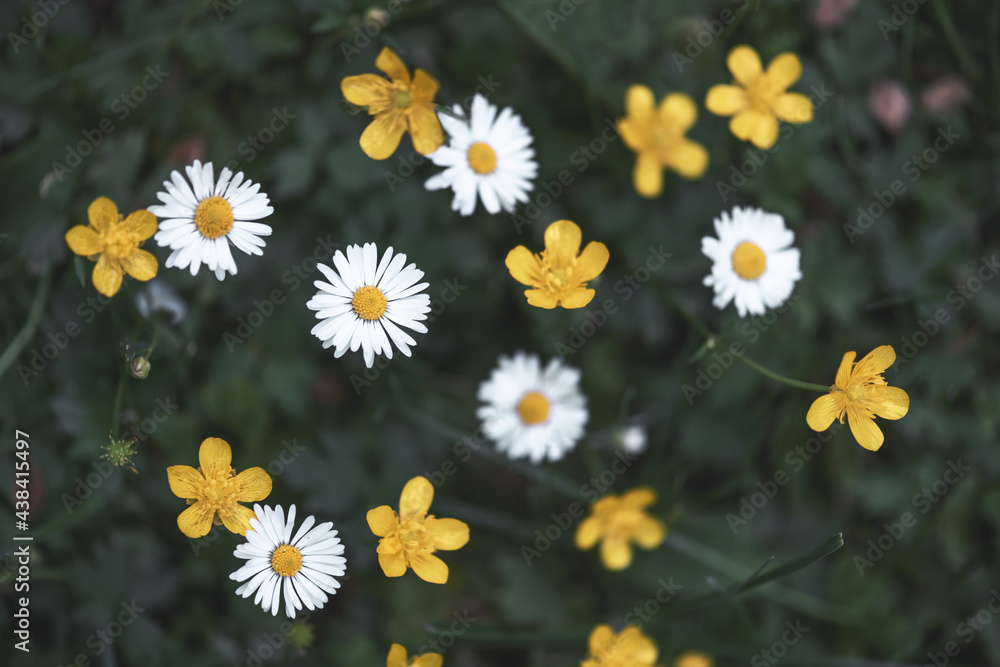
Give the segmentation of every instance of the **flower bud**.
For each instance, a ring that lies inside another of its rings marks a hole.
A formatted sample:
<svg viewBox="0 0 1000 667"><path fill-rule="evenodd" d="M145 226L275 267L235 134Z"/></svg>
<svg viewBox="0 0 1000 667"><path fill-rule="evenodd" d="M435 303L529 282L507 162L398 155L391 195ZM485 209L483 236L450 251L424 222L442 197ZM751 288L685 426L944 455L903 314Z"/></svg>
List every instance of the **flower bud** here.
<svg viewBox="0 0 1000 667"><path fill-rule="evenodd" d="M129 370L132 377L138 379L145 379L149 374L151 367L150 362L145 357L139 356L135 356L131 361L129 365Z"/></svg>

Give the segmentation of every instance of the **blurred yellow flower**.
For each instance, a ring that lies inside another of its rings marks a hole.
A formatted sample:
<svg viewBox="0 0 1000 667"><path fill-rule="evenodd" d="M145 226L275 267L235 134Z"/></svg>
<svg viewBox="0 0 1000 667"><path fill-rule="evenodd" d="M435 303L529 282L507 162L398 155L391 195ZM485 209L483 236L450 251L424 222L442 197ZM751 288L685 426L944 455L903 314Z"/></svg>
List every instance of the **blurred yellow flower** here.
<svg viewBox="0 0 1000 667"><path fill-rule="evenodd" d="M367 108L369 114L376 117L360 137L360 146L369 157L379 160L388 158L396 149L404 132L409 131L416 151L424 155L433 154L444 142L444 132L435 111L434 98L439 88L438 82L423 69L417 68L411 81L410 72L400 58L388 47L383 47L375 62L377 67L388 75L391 81L374 74L367 74L344 77L341 84L342 93L350 103Z"/></svg>
<svg viewBox="0 0 1000 667"><path fill-rule="evenodd" d="M697 108L689 96L679 93L668 94L656 108L653 94L647 86L633 85L627 91L625 104L626 117L618 120L617 127L626 145L638 154L633 174L634 187L640 195L650 198L658 196L662 191L662 168L670 168L685 178L694 179L702 176L708 164L708 153L704 146L685 137L685 133L697 120Z"/></svg>
<svg viewBox="0 0 1000 667"><path fill-rule="evenodd" d="M575 223L567 220L559 220L549 225L544 234L545 250L540 254L533 254L524 246L519 246L510 251L506 258L505 263L514 279L533 288L524 292L530 305L551 310L558 305L568 309L585 307L593 298L596 290L586 288L587 281L594 279L603 271L609 258L609 252L603 243L591 241L580 254L581 230Z"/></svg>
<svg viewBox="0 0 1000 667"><path fill-rule="evenodd" d="M238 503L262 501L271 493L272 478L260 467L250 468L237 475L231 466L232 454L229 444L220 438L209 437L202 442L199 451L199 469L184 465L167 467L168 481L172 492L178 497L187 499L191 506L178 516L178 525L182 533L191 538L202 537L208 533L213 523L223 525L232 532L243 536L250 527L249 520L256 516L253 510Z"/></svg>
<svg viewBox="0 0 1000 667"><path fill-rule="evenodd" d="M582 550L589 550L601 539L600 559L608 570L621 570L629 566L632 560L631 541L648 550L661 545L666 536L666 528L663 522L646 514L645 508L656 502L656 493L651 487L638 487L625 493L620 497L610 494L601 498L591 506L591 514L579 525L575 535L576 547Z"/></svg>
<svg viewBox="0 0 1000 667"><path fill-rule="evenodd" d="M813 120L813 108L811 100L803 94L786 92L787 88L796 82L801 76L802 68L799 58L793 53L783 53L775 57L764 72L758 53L749 46L742 45L734 48L728 55L727 63L737 85L716 85L709 90L706 100L706 106L712 113L722 116L733 116L730 122L730 130L738 139L751 141L757 148L766 149L774 145L778 136L778 119L794 123L807 123Z"/></svg>
<svg viewBox="0 0 1000 667"><path fill-rule="evenodd" d="M589 656L580 663L580 667L654 667L658 656L657 645L636 626L627 626L616 635L609 625L601 624L593 629L588 639Z"/></svg>
<svg viewBox="0 0 1000 667"><path fill-rule="evenodd" d="M875 416L896 421L907 414L909 406L909 395L900 388L888 386L881 374L895 361L895 351L890 345L883 345L870 352L857 363L853 364L857 352L851 351L844 354L829 394L820 397L813 402L806 416L808 427L818 432L825 431L836 418L842 424L846 413L852 433L861 446L872 451L878 451L884 440L883 432L874 423Z"/></svg>
<svg viewBox="0 0 1000 667"><path fill-rule="evenodd" d="M132 213L123 221L114 203L106 197L98 197L88 207L89 226L76 225L65 234L67 245L76 254L97 262L92 274L92 281L98 292L110 298L120 290L124 272L141 281L148 281L156 275L159 263L152 254L138 247L157 231L156 217L148 211L140 210Z"/></svg>
<svg viewBox="0 0 1000 667"><path fill-rule="evenodd" d="M714 667L714 661L709 655L696 651L689 651L677 657L672 667Z"/></svg>
<svg viewBox="0 0 1000 667"><path fill-rule="evenodd" d="M418 476L407 482L401 494L398 514L387 505L374 508L367 513L367 522L373 533L381 538L377 549L379 563L387 577L401 577L409 566L422 579L428 582L442 584L447 582L449 571L447 565L432 553L438 550L455 550L464 546L469 540L469 528L464 522L454 519L438 519L427 513L433 499L434 488L426 478Z"/></svg>
<svg viewBox="0 0 1000 667"><path fill-rule="evenodd" d="M407 659L407 650L402 645L393 643L387 658L387 667L441 667L443 660L442 655L437 653L427 653Z"/></svg>

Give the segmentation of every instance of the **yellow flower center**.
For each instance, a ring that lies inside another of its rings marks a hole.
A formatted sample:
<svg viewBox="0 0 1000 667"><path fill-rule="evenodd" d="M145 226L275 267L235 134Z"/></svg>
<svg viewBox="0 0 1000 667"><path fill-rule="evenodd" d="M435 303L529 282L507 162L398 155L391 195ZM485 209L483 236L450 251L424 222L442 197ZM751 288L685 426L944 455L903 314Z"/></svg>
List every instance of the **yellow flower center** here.
<svg viewBox="0 0 1000 667"><path fill-rule="evenodd" d="M392 105L399 109L407 109L411 104L412 100L408 91L405 90L401 90L394 93L392 97Z"/></svg>
<svg viewBox="0 0 1000 667"><path fill-rule="evenodd" d="M766 257L761 248L757 245L748 241L744 241L738 245L731 256L733 268L737 275L744 280L755 280L761 276L766 268Z"/></svg>
<svg viewBox="0 0 1000 667"><path fill-rule="evenodd" d="M234 217L232 208L228 201L221 197L214 196L203 200L197 206L194 217L195 224L203 236L210 239L216 239L228 233L233 228Z"/></svg>
<svg viewBox="0 0 1000 667"><path fill-rule="evenodd" d="M219 472L211 476L206 476L204 481L197 490L198 496L197 500L208 504L213 511L231 507L237 503L237 494L238 490L235 480L235 469L229 467L228 471Z"/></svg>
<svg viewBox="0 0 1000 667"><path fill-rule="evenodd" d="M751 108L759 112L769 114L773 114L773 105L777 99L785 90L775 86L766 74L761 74L757 79L746 88Z"/></svg>
<svg viewBox="0 0 1000 667"><path fill-rule="evenodd" d="M551 404L545 395L539 392L532 391L525 394L518 403L516 408L518 415L524 424L529 425L535 425L543 423L548 420Z"/></svg>
<svg viewBox="0 0 1000 667"><path fill-rule="evenodd" d="M857 402L866 398L866 387L862 384L851 384L846 388L845 392L848 398L852 402Z"/></svg>
<svg viewBox="0 0 1000 667"><path fill-rule="evenodd" d="M140 243L134 235L126 232L121 224L122 216L119 216L119 222L108 224L105 229L100 235L100 241L103 246L101 252L109 257L109 259L120 260L133 254Z"/></svg>
<svg viewBox="0 0 1000 667"><path fill-rule="evenodd" d="M383 316L387 308L387 298L383 292L375 287L366 285L358 289L354 294L351 302L354 312L363 319L370 321L376 320Z"/></svg>
<svg viewBox="0 0 1000 667"><path fill-rule="evenodd" d="M296 547L289 545L281 545L271 554L271 566L274 572L280 576L287 577L295 575L302 568L302 554Z"/></svg>
<svg viewBox="0 0 1000 667"><path fill-rule="evenodd" d="M497 155L493 148L489 145L483 142L476 142L469 146L467 153L467 158L470 168L476 173L482 175L493 173L497 165Z"/></svg>

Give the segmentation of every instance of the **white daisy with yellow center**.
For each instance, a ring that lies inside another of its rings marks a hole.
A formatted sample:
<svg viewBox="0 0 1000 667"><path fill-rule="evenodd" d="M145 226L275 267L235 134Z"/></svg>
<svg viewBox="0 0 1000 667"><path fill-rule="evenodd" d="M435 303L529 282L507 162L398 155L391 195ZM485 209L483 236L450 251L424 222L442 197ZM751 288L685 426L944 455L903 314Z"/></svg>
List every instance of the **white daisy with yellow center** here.
<svg viewBox="0 0 1000 667"><path fill-rule="evenodd" d="M788 299L797 280L802 277L799 267L800 254L798 249L790 247L794 240L793 231L786 229L783 216L758 209L734 207L731 218L725 211L714 223L718 238L706 237L702 238L702 252L713 261L712 272L703 281L706 286L713 287L715 292L713 304L721 310L734 300L740 317L764 314L768 308L778 308Z"/></svg>
<svg viewBox="0 0 1000 667"><path fill-rule="evenodd" d="M512 358L501 356L497 367L479 387L477 397L486 404L478 408L477 415L483 422L483 432L497 443L497 449L514 459L528 458L536 465L545 459L556 461L572 450L583 435L589 417L585 398L579 389L580 371L564 365L559 359L552 359L543 370L539 357L519 351Z"/></svg>
<svg viewBox="0 0 1000 667"><path fill-rule="evenodd" d="M468 120L439 113L439 119L451 139L428 157L433 163L447 168L424 183L427 190L452 188L455 194L451 207L465 217L473 214L478 197L491 215L501 211L514 212L517 202L528 202L528 194L533 188L532 180L537 176L537 164L534 160L533 136L509 106L497 115L497 107L491 104L479 93L473 99ZM464 115L462 108L457 105L453 107L455 114Z"/></svg>
<svg viewBox="0 0 1000 667"><path fill-rule="evenodd" d="M163 182L166 192L156 193L162 205L153 205L147 209L162 220L154 237L159 246L172 248L172 252L165 262L165 267L190 268L191 275L196 275L202 264L215 273L218 280L223 280L227 272L236 275L237 268L229 247L230 243L242 252L253 255L261 255L265 242L259 237L271 235L271 226L253 221L269 216L273 211L266 194L259 192L260 185L244 179L242 171L234 175L228 168L223 168L216 183L213 176L213 164L196 161L185 168L190 184L176 170L171 173L171 180Z"/></svg>
<svg viewBox="0 0 1000 667"><path fill-rule="evenodd" d="M315 517L307 517L293 537L292 533L296 511L294 504L289 507L287 522L280 504L274 508L254 504L255 517L249 520L251 527L245 534L247 542L236 547L234 555L249 562L230 575L230 579L244 583L235 592L246 599L256 591L254 602L273 615L277 615L282 595L284 595L286 615L291 618L304 607L310 610L321 609L328 600L327 593L334 594L341 584L334 578L345 575L346 560L343 556L344 549L330 521L314 527Z"/></svg>
<svg viewBox="0 0 1000 667"><path fill-rule="evenodd" d="M394 253L392 247L387 248L379 262L375 243L350 245L345 256L339 249L332 258L337 271L323 264L317 265L329 282L314 281L319 290L307 304L321 321L310 332L321 340L324 348L335 346L335 357L340 358L349 348L352 352L362 348L367 368L373 366L375 354L384 354L391 359L393 355L390 339L404 355L411 356L409 347L417 344L401 327L424 333L428 331L420 321L425 320L430 309L430 296L418 293L429 287L427 282L417 283L425 275L412 263L405 267L406 254Z"/></svg>

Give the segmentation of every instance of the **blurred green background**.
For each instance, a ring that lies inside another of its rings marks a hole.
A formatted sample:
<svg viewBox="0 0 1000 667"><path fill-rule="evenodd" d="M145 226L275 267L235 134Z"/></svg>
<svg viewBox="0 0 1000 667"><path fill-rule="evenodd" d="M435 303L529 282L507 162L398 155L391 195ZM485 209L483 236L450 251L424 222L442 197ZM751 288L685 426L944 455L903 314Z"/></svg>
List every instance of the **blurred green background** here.
<svg viewBox="0 0 1000 667"><path fill-rule="evenodd" d="M7 630L0 663L18 665L382 664L393 641L415 652L432 640L445 644L444 665L574 665L594 624L637 622L636 606L654 609L642 622L668 665L682 650L704 649L722 665L767 664L840 665L1000 665L1000 627L987 607L998 581L1000 366L1000 281L995 279L1000 143L1000 5L968 0L887 2L518 0L363 3L344 0L4 3L0 72L0 358L2 618L16 610L13 501L16 428L31 435L31 654L19 652ZM139 316L132 280L106 306L90 284L91 263L70 254L62 237L98 195L111 197L123 214L152 205L164 179L196 158L233 166L261 185L275 209L264 257L236 256L239 273L224 280L162 267L168 253L147 242L188 311L182 322ZM451 192L426 192L422 183L439 169L414 157L408 136L389 160L373 162L357 146L369 116L350 110L339 93L342 77L371 71L384 44L440 80L439 104L461 103L478 90L520 114L534 135L540 173L530 207L511 215L460 217L450 210ZM335 523L346 545L347 574L340 592L306 621L315 638L234 595L237 537L217 528L205 541L188 540L175 526L184 503L167 488L166 466L196 464L199 443L213 435L232 444L235 468L270 467L275 487L268 500ZM412 356L366 372L360 353L337 360L310 334L316 258L328 259L330 246L369 242L393 246L426 272L434 313ZM587 437L564 461L536 468L454 445L477 434L475 390L501 356L522 349L550 358L569 344L591 411ZM783 214L801 252L803 276L786 311L751 321L712 307L700 242L721 210L756 205ZM784 375L829 385L844 352L892 344L899 358L885 377L911 395L910 412L901 422L878 421L887 438L877 454L864 451L845 428L816 441L804 418L815 395L772 382L739 363L719 368L677 303L718 333L716 352L739 340L749 357ZM610 487L617 493L643 483L659 491L655 513L672 521L667 542L617 574L603 570L595 552L579 552L556 520L613 461L615 434L632 419L648 427L649 447ZM634 156L616 139L597 142L633 83L693 96L701 112L689 135L709 148L710 170L695 183L667 174L662 197L643 201L630 186ZM724 56L737 43L755 46L765 63L789 49L802 57L805 74L792 90L815 95L815 122L785 129L774 151L757 154L703 107L708 88L729 81ZM382 576L364 513L375 505L396 504L404 482L420 473L440 481L432 512L470 523L471 543L445 556L452 575L445 586ZM577 311L532 309L502 264L518 243L540 251L546 224L568 217L612 253L591 306ZM111 468L100 457L113 427L125 356L147 348L156 335L148 379L123 381L118 431L139 436L133 467ZM725 592L773 558L765 574L843 532L844 548L784 578L734 595ZM672 256L635 290L620 285L661 248ZM570 341L609 299L616 309L578 348ZM528 566L521 552L548 529L557 539ZM141 609L110 643L100 638L132 602ZM720 372L703 394L687 399L683 387ZM669 603L650 605L665 582L683 587ZM566 169L574 180L553 198L559 174ZM786 622L809 630L788 645ZM861 229L858 209L876 211L885 210Z"/></svg>

